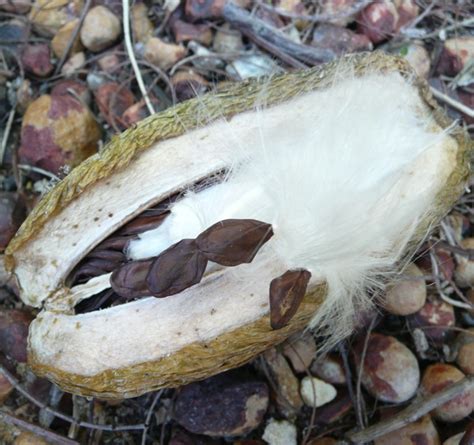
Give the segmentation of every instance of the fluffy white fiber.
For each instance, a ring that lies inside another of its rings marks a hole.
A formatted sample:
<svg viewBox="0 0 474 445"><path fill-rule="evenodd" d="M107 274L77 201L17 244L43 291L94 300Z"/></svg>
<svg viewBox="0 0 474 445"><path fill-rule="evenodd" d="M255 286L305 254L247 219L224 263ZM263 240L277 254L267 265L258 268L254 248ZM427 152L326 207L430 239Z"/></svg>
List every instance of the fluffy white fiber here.
<svg viewBox="0 0 474 445"><path fill-rule="evenodd" d="M223 157L229 158L233 165L225 181L197 192L190 191L172 207L171 214L161 227L145 233L131 245L128 254L135 259L155 255L181 239L194 237L215 222L228 218L251 218L271 223L275 234L250 265L235 268L235 278L259 280L258 268L280 263L280 273L292 268L305 268L312 272L312 283L326 279L329 295L310 323L318 332L332 336L332 341L337 341L351 332L355 315L371 305L371 293L383 285L384 277L394 270L421 220L427 221L438 187L445 179L438 176L443 155L440 142L449 136L437 130L430 118L420 114L421 103L415 88L398 74L374 75L340 82L326 90L307 94L294 115L285 116L287 125L277 127L272 119L263 110L255 114L255 145L242 147L237 134L223 134Z"/></svg>

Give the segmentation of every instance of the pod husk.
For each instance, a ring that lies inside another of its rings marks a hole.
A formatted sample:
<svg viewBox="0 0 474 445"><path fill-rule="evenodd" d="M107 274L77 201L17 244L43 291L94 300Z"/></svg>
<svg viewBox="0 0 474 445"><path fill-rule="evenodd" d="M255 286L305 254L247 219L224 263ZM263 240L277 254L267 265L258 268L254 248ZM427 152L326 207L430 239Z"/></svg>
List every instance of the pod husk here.
<svg viewBox="0 0 474 445"><path fill-rule="evenodd" d="M149 117L136 126L113 138L101 153L86 160L50 191L32 212L8 247L6 253L6 265L14 274L16 254L35 238L48 220L57 217L63 209L86 190L93 189L94 185L125 169L140 153L160 141L179 136L185 132L203 125L197 118L204 108L206 116L206 124L222 117L231 119L233 115L253 109L257 103L271 106L288 100L305 92L328 87L340 72L346 70L357 76L372 72L398 72L414 81L420 95L440 127L447 129L452 123L434 100L425 81L415 78L412 70L404 60L376 52L347 56L335 62L304 71L275 77L269 80L253 80L234 85L225 90L183 103L162 113ZM326 287L323 283L307 294L297 313L287 326L280 330L271 330L268 315L255 321L223 334L206 343L193 343L159 360L140 363L118 369L111 369L92 376L86 376L63 371L53 366L44 364L34 351L29 352L29 363L37 374L51 379L65 390L83 395L110 398L132 397L163 387L179 386L237 366L250 360L267 348L282 342L289 336L305 327L323 299ZM469 158L473 148L471 140L462 128L457 127L450 133L458 144L457 163L437 199L435 212L440 218L448 211L460 194L469 174ZM427 228L422 225L418 234L422 236Z"/></svg>

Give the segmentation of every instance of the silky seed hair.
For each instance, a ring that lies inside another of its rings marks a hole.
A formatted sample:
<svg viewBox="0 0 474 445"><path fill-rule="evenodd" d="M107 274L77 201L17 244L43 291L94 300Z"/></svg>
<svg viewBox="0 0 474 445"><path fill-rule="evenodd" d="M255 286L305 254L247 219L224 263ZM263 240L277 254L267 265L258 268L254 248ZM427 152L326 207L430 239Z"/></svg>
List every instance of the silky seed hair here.
<svg viewBox="0 0 474 445"><path fill-rule="evenodd" d="M190 190L170 208L171 213L159 228L141 234L138 240L131 242L127 255L134 260L154 256L184 238L193 238L213 224L227 218L251 218L271 224L276 235L262 249L251 264L233 267L234 279L241 280L243 296L259 278L261 268L275 268L275 277L290 269L304 268L312 274L309 288L322 281L327 283L328 295L308 325L317 333L328 337L322 349L328 349L351 333L357 316L373 308L373 295L379 294L388 278L407 260L403 252L413 252L411 242L427 232L427 227L419 228L420 221L429 221L436 194L432 188L433 178L424 177L420 169L425 162L441 162L440 143L448 134L435 130L432 118L423 113L421 100L411 84L414 79L407 79L398 74L366 74L361 79L342 71L327 88L313 93L315 101L303 101L296 115L284 116L287 124L284 128L275 126L267 114L264 89L255 106L257 116L251 130L257 133L257 146L243 146L236 131L229 126L222 136L221 157L229 168L221 182L201 190ZM201 118L204 125L208 123L203 108ZM195 150L199 153L199 140Z"/></svg>

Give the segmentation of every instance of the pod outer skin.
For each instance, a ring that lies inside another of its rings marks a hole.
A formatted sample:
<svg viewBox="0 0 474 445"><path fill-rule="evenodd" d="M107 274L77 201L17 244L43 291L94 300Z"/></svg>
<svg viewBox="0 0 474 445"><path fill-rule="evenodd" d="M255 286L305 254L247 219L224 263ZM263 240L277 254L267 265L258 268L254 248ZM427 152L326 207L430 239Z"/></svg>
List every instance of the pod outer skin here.
<svg viewBox="0 0 474 445"><path fill-rule="evenodd" d="M358 76L368 72L398 72L414 81L423 100L439 125L444 129L453 124L433 99L426 82L415 77L412 70L404 60L378 52L347 56L337 61L305 71L277 76L269 80L255 80L239 83L225 90L185 102L141 122L136 126L113 138L102 152L87 159L52 189L34 209L8 247L6 253L6 265L12 273L15 269L15 252L35 237L38 228L58 213L85 190L127 167L139 153L160 141L178 136L203 124L195 119L205 109L207 118L205 123L224 117L230 119L236 114L250 110L260 103L269 106L286 101L299 94L329 86L344 65L350 68L352 74ZM111 369L93 376L85 376L63 371L43 363L31 350L27 359L35 372L52 380L64 389L73 393L110 399L136 396L163 387L176 387L238 366L250 360L266 349L284 341L289 336L303 329L323 300L327 287L322 283L306 295L297 313L287 326L279 330L271 330L268 315L221 335L206 343L192 343L176 352L154 361L140 363L122 369ZM458 145L457 163L442 192L438 193L435 214L440 218L449 210L460 194L470 171L469 161L473 148L472 141L462 128L458 127L451 132ZM429 223L420 225L419 236L424 235Z"/></svg>

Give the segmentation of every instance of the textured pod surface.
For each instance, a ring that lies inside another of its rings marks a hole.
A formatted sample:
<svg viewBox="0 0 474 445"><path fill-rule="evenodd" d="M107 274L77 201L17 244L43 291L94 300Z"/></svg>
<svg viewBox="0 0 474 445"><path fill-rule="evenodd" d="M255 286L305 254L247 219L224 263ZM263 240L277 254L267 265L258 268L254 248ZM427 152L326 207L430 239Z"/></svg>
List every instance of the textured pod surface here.
<svg viewBox="0 0 474 445"><path fill-rule="evenodd" d="M316 90L328 88L345 67L352 77L374 72L398 72L410 79L413 73L402 60L375 53L354 56L304 72L290 74L263 81L246 82L209 96L187 102L147 119L112 140L101 153L86 160L52 190L34 210L7 250L7 262L17 277L25 303L45 308L33 323L29 337L29 361L36 372L50 378L69 391L108 398L133 396L164 386L177 386L244 363L266 348L281 342L307 324L324 299L326 288L324 282L311 286L294 317L280 330L271 330L268 311L268 284L278 273L270 268L263 273L258 289L245 289L227 273L210 274L198 285L170 299L145 299L101 311L78 315L72 314L75 304L108 287L108 277L99 277L72 290L63 284L66 277L89 251L142 211L226 167L226 159L203 143L196 146L196 141L205 140L218 144L221 118L226 118L242 132L242 143L246 144L251 136L244 126L255 117L250 112L263 101L277 119L290 101ZM454 129L449 140L449 156L446 160L444 186L437 194L434 214L443 215L458 195L468 172L469 142L465 132ZM434 103L424 82L415 81L427 113L431 113L440 129L451 124ZM432 220L421 223L417 235L422 236ZM157 329L161 329L160 343L156 343ZM131 330L129 326L141 329L140 334ZM178 326L186 327L185 336ZM205 122L199 118L205 113Z"/></svg>

